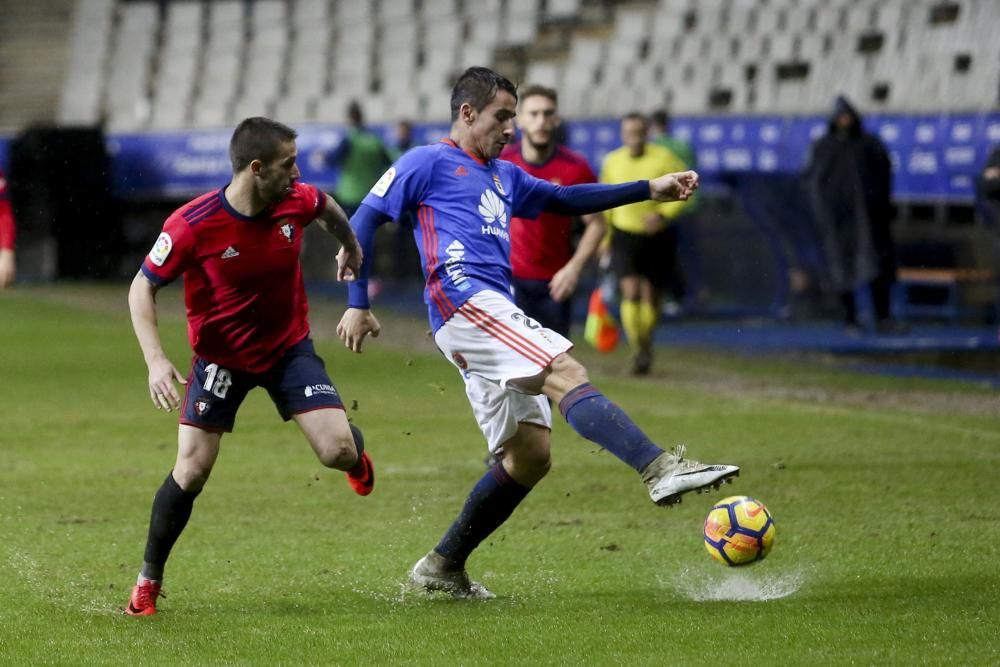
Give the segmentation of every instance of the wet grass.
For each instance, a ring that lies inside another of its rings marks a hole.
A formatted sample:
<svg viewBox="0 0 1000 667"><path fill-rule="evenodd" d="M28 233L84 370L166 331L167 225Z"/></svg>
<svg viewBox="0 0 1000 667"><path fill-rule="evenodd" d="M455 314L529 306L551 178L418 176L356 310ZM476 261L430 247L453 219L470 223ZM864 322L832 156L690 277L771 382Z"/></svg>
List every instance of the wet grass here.
<svg viewBox="0 0 1000 667"><path fill-rule="evenodd" d="M748 569L728 570L711 561L701 545L700 524L716 496L692 496L667 511L650 504L634 473L557 422L552 473L470 561L470 572L499 596L488 603L424 596L403 586L407 568L438 540L482 470L483 445L455 371L421 341L422 323L385 320L416 332L404 346L383 341L357 357L326 337L328 313L316 312L318 347L368 442L378 470L377 492L367 498L354 497L340 475L322 469L294 427L280 422L264 393L252 393L169 564L160 615L142 620L120 615L140 561L151 497L174 460L175 419L149 407L143 365L124 310L124 288L72 288L118 306L100 309L81 297L64 304L30 290L0 296L0 664L716 664L724 658L775 664L996 664L1000 659L1000 573L1000 508L995 488L1000 452L1000 424L988 414L967 414L929 400L915 407L905 401L914 388L904 380L860 378L830 370L667 351L662 358L663 376L641 382L619 376L606 360L595 360L594 380L664 446L684 441L695 458L740 463L744 474L724 492L754 495L766 503L777 521L777 543L769 559ZM179 367L189 360L182 322L171 314L161 322L168 350ZM996 394L965 388L953 400L996 400ZM839 400L868 392L876 401ZM924 382L921 397L942 385Z"/></svg>

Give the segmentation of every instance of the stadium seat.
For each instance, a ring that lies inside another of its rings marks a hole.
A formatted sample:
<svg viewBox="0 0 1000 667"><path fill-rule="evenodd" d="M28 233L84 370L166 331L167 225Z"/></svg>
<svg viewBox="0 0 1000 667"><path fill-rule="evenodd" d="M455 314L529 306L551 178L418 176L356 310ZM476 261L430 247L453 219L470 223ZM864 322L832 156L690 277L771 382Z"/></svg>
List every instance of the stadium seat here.
<svg viewBox="0 0 1000 667"><path fill-rule="evenodd" d="M383 2L379 4L379 20L388 23L413 23L415 19L414 5L413 0L393 0L390 2Z"/></svg>
<svg viewBox="0 0 1000 667"><path fill-rule="evenodd" d="M93 122L105 112L115 128L167 127L183 121L196 126L198 117L219 118L218 107L234 112L241 104L279 103L299 117L311 116L319 101L329 95L362 98L376 91L384 96L411 86L417 98L413 115L445 120L447 107L434 104L429 95L448 90L456 74L470 64L492 66L498 54L522 79L555 85L566 99L581 100L571 108L591 116L607 109L677 102L674 113L757 112L792 114L826 112L836 89L855 98L859 105L870 111L970 111L994 109L1000 95L1000 51L993 36L998 23L996 4L969 0L948 0L949 11L931 0L669 0L602 3L610 19L596 31L587 26L598 13L595 4L572 0L484 0L472 4L453 0L197 0L163 3L156 0L77 0L70 36L70 57L57 116L64 122ZM534 60L532 48L543 29L545 37L566 37L542 42L544 60ZM213 96L206 112L193 112ZM544 21L572 19L550 27ZM186 113L175 107L186 99Z"/></svg>
<svg viewBox="0 0 1000 667"><path fill-rule="evenodd" d="M159 26L159 8L154 2L133 2L121 7L120 22L111 56L106 103L109 128L126 131L140 129L149 122L150 106L148 94L156 36Z"/></svg>
<svg viewBox="0 0 1000 667"><path fill-rule="evenodd" d="M501 30L503 25L501 19L503 14L485 14L477 16L469 24L470 31L469 40L472 42L482 46L492 48L501 41Z"/></svg>
<svg viewBox="0 0 1000 667"><path fill-rule="evenodd" d="M275 27L283 27L286 23L286 3L281 0L256 0L250 4L252 26L256 31L262 28Z"/></svg>
<svg viewBox="0 0 1000 667"><path fill-rule="evenodd" d="M227 125L234 125L246 118L256 116L260 116L269 117L273 116L273 97L269 94L262 94L251 88L244 92L244 94L235 100L230 110L229 117L227 121Z"/></svg>
<svg viewBox="0 0 1000 667"><path fill-rule="evenodd" d="M329 27L330 20L329 3L327 0L297 0L292 6L292 25L299 30L314 27L324 26Z"/></svg>
<svg viewBox="0 0 1000 667"><path fill-rule="evenodd" d="M339 0L335 4L335 12L334 17L338 26L366 24L372 23L374 18L372 13L374 4L364 0Z"/></svg>
<svg viewBox="0 0 1000 667"><path fill-rule="evenodd" d="M581 0L548 0L545 7L545 18L549 20L566 20L575 18L579 13L581 6Z"/></svg>
<svg viewBox="0 0 1000 667"><path fill-rule="evenodd" d="M273 113L275 118L281 122L293 126L302 123L309 122L315 120L314 105L308 97L297 95L285 95L278 99L273 106Z"/></svg>
<svg viewBox="0 0 1000 667"><path fill-rule="evenodd" d="M402 20L384 23L382 23L381 32L380 44L390 48L394 51L399 50L412 50L418 43L418 32L419 24L409 20Z"/></svg>
<svg viewBox="0 0 1000 667"><path fill-rule="evenodd" d="M420 15L425 21L434 20L446 20L455 18L458 14L458 3L454 0L423 0L420 4Z"/></svg>
<svg viewBox="0 0 1000 667"><path fill-rule="evenodd" d="M519 14L509 13L505 15L501 32L501 42L506 45L523 45L531 43L535 38L537 34L537 13Z"/></svg>
<svg viewBox="0 0 1000 667"><path fill-rule="evenodd" d="M208 128L217 127L221 127L229 125L229 104L216 101L204 100L194 106L193 124L198 127L204 127Z"/></svg>
<svg viewBox="0 0 1000 667"><path fill-rule="evenodd" d="M442 60L434 57L438 50L452 51L449 60L454 60L454 52L462 41L464 34L464 24L461 19L454 16L425 19L423 26L423 43L425 47L425 61L432 60Z"/></svg>
<svg viewBox="0 0 1000 667"><path fill-rule="evenodd" d="M212 29L219 29L236 27L242 29L243 23L245 19L245 13L246 5L239 0L217 0L207 4L209 11L209 22Z"/></svg>
<svg viewBox="0 0 1000 667"><path fill-rule="evenodd" d="M76 4L70 27L69 64L62 87L56 119L60 124L92 124L98 122L103 101L102 93L106 76L104 65L111 41L115 5L113 0L81 0Z"/></svg>
<svg viewBox="0 0 1000 667"><path fill-rule="evenodd" d="M525 74L525 82L529 84L547 86L559 90L562 80L562 68L558 63L534 61L528 65Z"/></svg>
<svg viewBox="0 0 1000 667"><path fill-rule="evenodd" d="M493 62L493 46L476 42L472 40L468 40L459 47L459 61L463 67L476 65L481 66L490 66Z"/></svg>
<svg viewBox="0 0 1000 667"><path fill-rule="evenodd" d="M175 130L185 127L187 123L188 100L183 98L158 100L154 98L149 128L158 130L167 129Z"/></svg>
<svg viewBox="0 0 1000 667"><path fill-rule="evenodd" d="M623 8L618 11L615 16L614 29L611 40L611 46L624 43L634 45L639 44L650 37L650 14L643 8Z"/></svg>

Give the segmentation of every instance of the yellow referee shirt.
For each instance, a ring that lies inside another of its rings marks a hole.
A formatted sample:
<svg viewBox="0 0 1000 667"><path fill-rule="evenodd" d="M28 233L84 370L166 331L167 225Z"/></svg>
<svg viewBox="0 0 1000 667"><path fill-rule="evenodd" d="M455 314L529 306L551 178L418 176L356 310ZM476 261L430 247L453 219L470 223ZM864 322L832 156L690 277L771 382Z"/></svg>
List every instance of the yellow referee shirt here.
<svg viewBox="0 0 1000 667"><path fill-rule="evenodd" d="M603 162L600 174L600 181L609 184L616 184L638 180L647 180L669 173L683 171L687 168L684 163L665 147L646 142L643 154L638 157L633 157L625 145L607 154ZM669 221L678 216L689 206L689 202L656 202L648 200L619 207L605 212L605 217L612 226L626 232L639 234L646 233L644 218L651 212L656 212Z"/></svg>

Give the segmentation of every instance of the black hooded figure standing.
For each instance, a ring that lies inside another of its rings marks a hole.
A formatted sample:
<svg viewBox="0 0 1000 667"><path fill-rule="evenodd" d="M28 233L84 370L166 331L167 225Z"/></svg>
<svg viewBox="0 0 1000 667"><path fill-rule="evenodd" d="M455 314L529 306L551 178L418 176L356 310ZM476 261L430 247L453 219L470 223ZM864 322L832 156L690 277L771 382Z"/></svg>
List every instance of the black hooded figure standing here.
<svg viewBox="0 0 1000 667"><path fill-rule="evenodd" d="M859 114L845 97L837 97L827 133L818 139L813 146L804 177L812 210L821 235L828 272L829 288L838 294L844 309L845 325L854 331L859 329L855 296L857 288L869 286L879 331L893 329L890 320L890 293L896 274L895 252L890 228L892 179L890 157L879 137L865 131Z"/></svg>

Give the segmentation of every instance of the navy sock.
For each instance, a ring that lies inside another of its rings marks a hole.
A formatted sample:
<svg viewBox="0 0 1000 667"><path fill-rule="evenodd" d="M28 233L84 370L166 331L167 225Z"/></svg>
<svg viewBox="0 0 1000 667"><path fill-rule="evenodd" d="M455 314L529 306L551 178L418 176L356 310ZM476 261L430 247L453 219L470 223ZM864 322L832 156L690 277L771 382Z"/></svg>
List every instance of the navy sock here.
<svg viewBox="0 0 1000 667"><path fill-rule="evenodd" d="M466 560L474 549L503 523L531 490L516 482L503 467L502 463L498 463L487 471L471 491L459 516L434 549L457 567L464 567Z"/></svg>
<svg viewBox="0 0 1000 667"><path fill-rule="evenodd" d="M572 428L581 436L598 444L615 456L638 471L642 471L651 461L664 451L653 443L621 408L612 402L588 382L569 391L559 403L560 412Z"/></svg>
<svg viewBox="0 0 1000 667"><path fill-rule="evenodd" d="M194 501L201 491L191 492L185 491L175 482L171 471L155 495L152 507L149 529L141 575L147 579L162 580L164 566L174 544L184 529L191 515Z"/></svg>

